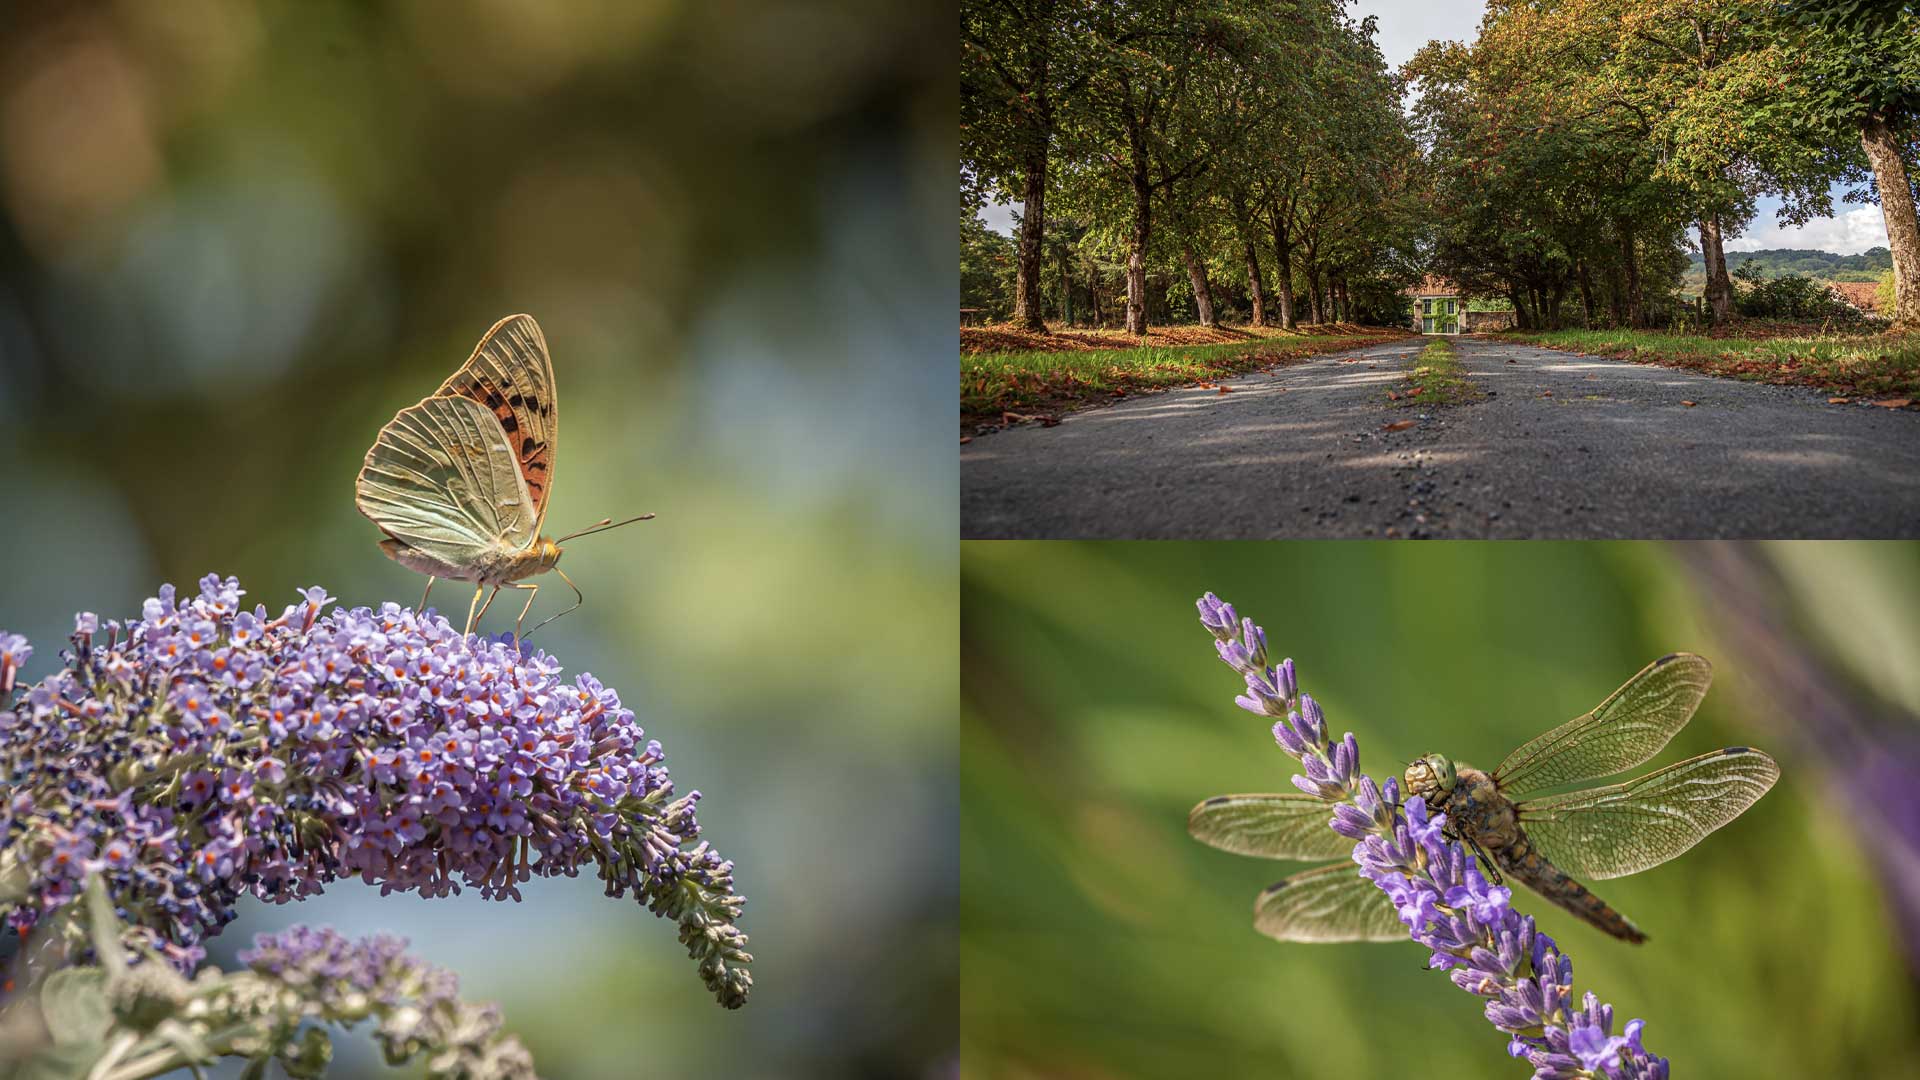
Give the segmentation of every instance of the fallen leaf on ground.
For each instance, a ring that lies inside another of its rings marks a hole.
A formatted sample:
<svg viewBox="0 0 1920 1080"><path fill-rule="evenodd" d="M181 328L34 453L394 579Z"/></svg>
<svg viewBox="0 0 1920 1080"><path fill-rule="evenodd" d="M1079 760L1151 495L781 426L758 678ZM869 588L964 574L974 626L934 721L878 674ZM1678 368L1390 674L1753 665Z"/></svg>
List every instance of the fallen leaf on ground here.
<svg viewBox="0 0 1920 1080"><path fill-rule="evenodd" d="M1410 398L1418 396L1423 393L1425 387L1417 387L1407 392L1406 396Z"/></svg>
<svg viewBox="0 0 1920 1080"><path fill-rule="evenodd" d="M1828 404L1843 404L1850 403L1851 399L1847 397L1832 397L1828 399Z"/></svg>
<svg viewBox="0 0 1920 1080"><path fill-rule="evenodd" d="M1390 423L1384 426L1383 430L1387 432L1392 432L1404 430L1416 426L1416 421L1410 420L1402 420Z"/></svg>
<svg viewBox="0 0 1920 1080"><path fill-rule="evenodd" d="M1515 359L1509 358L1504 362L1510 364L1514 364L1518 362Z"/></svg>
<svg viewBox="0 0 1920 1080"><path fill-rule="evenodd" d="M1874 401L1873 404L1877 406L1893 409L1904 408L1912 404L1912 399L1906 398L1895 398Z"/></svg>
<svg viewBox="0 0 1920 1080"><path fill-rule="evenodd" d="M1395 401L1399 400L1400 395L1396 392L1392 390L1388 390L1387 395L1390 401Z"/></svg>
<svg viewBox="0 0 1920 1080"><path fill-rule="evenodd" d="M1553 397L1553 391L1545 391L1539 396L1544 397Z"/></svg>
<svg viewBox="0 0 1920 1080"><path fill-rule="evenodd" d="M1694 407L1698 403L1690 400L1682 400L1681 404L1686 407Z"/></svg>
<svg viewBox="0 0 1920 1080"><path fill-rule="evenodd" d="M1224 395L1233 392L1231 387L1221 386L1217 389L1219 394Z"/></svg>
<svg viewBox="0 0 1920 1080"><path fill-rule="evenodd" d="M960 443L963 445L967 444L973 441L973 437L969 435L960 437Z"/></svg>

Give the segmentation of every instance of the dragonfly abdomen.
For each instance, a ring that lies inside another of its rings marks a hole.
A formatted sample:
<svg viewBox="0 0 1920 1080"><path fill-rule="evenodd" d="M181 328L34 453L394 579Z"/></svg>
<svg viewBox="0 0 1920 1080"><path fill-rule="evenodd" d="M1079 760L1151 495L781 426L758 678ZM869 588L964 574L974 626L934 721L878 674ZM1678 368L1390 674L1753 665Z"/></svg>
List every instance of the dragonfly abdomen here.
<svg viewBox="0 0 1920 1080"><path fill-rule="evenodd" d="M1542 896L1606 933L1631 943L1643 943L1647 937L1637 926L1533 849L1523 832L1514 843L1505 848L1490 850L1489 854L1504 872L1523 882Z"/></svg>

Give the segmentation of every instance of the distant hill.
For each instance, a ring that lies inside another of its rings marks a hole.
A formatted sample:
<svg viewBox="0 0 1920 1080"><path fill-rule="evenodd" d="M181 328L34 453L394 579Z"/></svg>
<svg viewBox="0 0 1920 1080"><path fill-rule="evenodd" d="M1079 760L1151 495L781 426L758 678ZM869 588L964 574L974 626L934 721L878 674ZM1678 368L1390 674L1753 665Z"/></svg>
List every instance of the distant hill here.
<svg viewBox="0 0 1920 1080"><path fill-rule="evenodd" d="M1729 272L1746 263L1757 263L1765 277L1776 277L1792 273L1834 281L1876 281L1880 274L1892 267L1890 250L1885 247L1875 247L1856 255L1841 255L1825 251L1802 249L1766 249L1750 252L1726 252ZM1703 257L1697 252L1690 255L1689 280L1704 280Z"/></svg>

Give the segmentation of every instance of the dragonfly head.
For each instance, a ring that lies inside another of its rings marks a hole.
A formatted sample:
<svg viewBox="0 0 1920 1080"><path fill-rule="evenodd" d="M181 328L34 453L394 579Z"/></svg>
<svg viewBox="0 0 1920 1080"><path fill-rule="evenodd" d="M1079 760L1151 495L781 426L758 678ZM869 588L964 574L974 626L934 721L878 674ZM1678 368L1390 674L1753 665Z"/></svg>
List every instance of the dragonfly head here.
<svg viewBox="0 0 1920 1080"><path fill-rule="evenodd" d="M1406 769L1404 778L1409 796L1419 795L1431 803L1439 796L1451 791L1456 781L1456 768L1449 758L1436 753L1424 755L1411 763Z"/></svg>

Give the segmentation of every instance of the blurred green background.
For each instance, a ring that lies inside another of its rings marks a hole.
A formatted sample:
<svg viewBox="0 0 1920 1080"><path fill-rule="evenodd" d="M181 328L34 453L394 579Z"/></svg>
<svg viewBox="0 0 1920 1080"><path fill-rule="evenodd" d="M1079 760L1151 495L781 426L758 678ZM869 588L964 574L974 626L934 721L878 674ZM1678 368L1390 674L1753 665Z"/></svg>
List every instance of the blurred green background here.
<svg viewBox="0 0 1920 1080"><path fill-rule="evenodd" d="M1907 1076L1920 1048L1915 987L1883 883L1916 865L1843 802L1844 787L1887 747L1911 746L1920 695L1913 658L1920 649L1920 545L1782 545L1699 548L1637 544L1132 543L1104 544L976 542L962 549L962 1075L980 1077L1185 1077L1526 1076L1473 998L1425 966L1413 944L1300 945L1271 942L1250 927L1254 894L1300 865L1242 858L1203 847L1185 834L1187 809L1214 793L1289 790L1295 763L1274 745L1264 723L1232 705L1241 680L1218 660L1192 602L1209 589L1266 627L1274 656L1296 658L1301 686L1324 705L1332 732L1356 732L1364 769L1381 779L1430 749L1490 768L1522 740L1589 709L1649 660L1688 648L1714 660L1717 680L1698 715L1649 768L1727 744L1760 744L1781 761L1784 779L1748 813L1679 859L1634 877L1597 883L1596 890L1650 933L1648 946L1624 946L1519 889L1515 898L1575 959L1576 991L1594 990L1625 1019L1645 1018L1647 1044L1690 1076ZM1800 676L1873 714L1863 736L1838 707L1817 714L1777 680L1792 664L1756 660L1757 610L1775 614L1789 654L1818 663ZM1917 797L1920 775L1894 774L1886 803ZM1859 769L1823 756L1845 740ZM1716 559L1745 569L1716 579Z"/></svg>
<svg viewBox="0 0 1920 1080"><path fill-rule="evenodd" d="M469 996L498 1001L548 1077L922 1075L956 1054L955 498L951 430L955 78L949 10L875 0L403 4L45 3L0 9L0 463L11 554L0 569L0 624L38 644L29 678L51 669L77 609L130 616L159 583L229 573L274 609L317 582L349 604L416 603L424 579L383 558L352 500L352 480L380 425L452 373L495 319L523 310L539 318L554 355L564 419L549 525L556 535L602 517L656 511L658 520L571 544L562 565L587 593L586 606L533 640L618 689L664 746L677 783L701 790L705 838L737 862L757 986L744 1011L724 1013L703 990L670 927L585 879L536 883L522 905L390 898L348 882L302 907L253 907L214 946L222 960L257 930L303 921L408 934L424 957L459 971ZM388 1075L350 1033L334 1076ZM534 617L568 603L564 586L544 590ZM464 611L466 592L442 584L435 602ZM498 606L487 630L512 627Z"/></svg>

